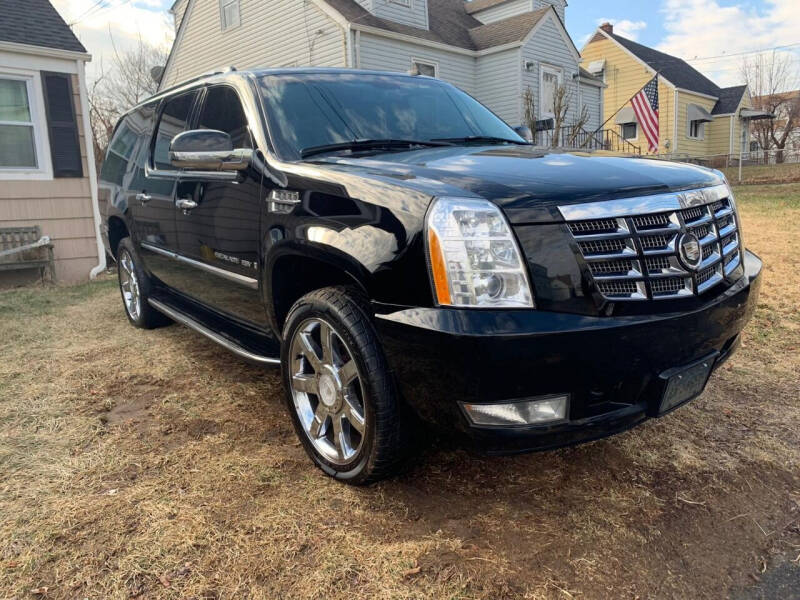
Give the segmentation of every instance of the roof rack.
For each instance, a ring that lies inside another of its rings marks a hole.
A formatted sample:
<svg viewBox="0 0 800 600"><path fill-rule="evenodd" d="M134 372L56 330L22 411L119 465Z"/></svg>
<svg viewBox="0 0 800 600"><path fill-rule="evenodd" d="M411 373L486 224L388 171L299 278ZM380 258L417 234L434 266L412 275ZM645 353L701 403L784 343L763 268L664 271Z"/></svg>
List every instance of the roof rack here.
<svg viewBox="0 0 800 600"><path fill-rule="evenodd" d="M231 72L236 72L237 68L234 66L229 66L224 69L206 72L194 77L182 81L167 88L162 89L157 92L154 97L171 91L183 86L200 80L204 78Z"/></svg>

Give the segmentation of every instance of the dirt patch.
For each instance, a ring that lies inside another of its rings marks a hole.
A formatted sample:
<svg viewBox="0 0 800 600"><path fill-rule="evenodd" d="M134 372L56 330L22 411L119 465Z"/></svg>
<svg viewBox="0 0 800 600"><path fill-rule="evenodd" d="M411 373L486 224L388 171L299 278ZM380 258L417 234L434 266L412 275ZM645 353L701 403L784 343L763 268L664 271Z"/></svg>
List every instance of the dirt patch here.
<svg viewBox="0 0 800 600"><path fill-rule="evenodd" d="M220 432L221 428L220 424L214 421L206 419L192 419L186 423L186 428L190 437L197 439L201 439L206 436L214 435Z"/></svg>
<svg viewBox="0 0 800 600"><path fill-rule="evenodd" d="M146 399L137 399L129 402L124 402L116 405L109 411L100 416L100 420L103 424L111 426L118 425L125 423L132 423L137 424L152 418L152 414L149 410L152 402Z"/></svg>

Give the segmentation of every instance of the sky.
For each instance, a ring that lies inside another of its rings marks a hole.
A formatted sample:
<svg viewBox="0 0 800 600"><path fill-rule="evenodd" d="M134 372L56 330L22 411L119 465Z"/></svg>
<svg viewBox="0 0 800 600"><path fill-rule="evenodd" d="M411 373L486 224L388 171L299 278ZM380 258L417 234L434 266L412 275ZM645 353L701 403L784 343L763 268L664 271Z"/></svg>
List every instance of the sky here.
<svg viewBox="0 0 800 600"><path fill-rule="evenodd" d="M752 57L755 50L789 46L778 51L788 55L800 71L800 0L569 0L565 24L578 48L582 48L597 26L605 21L614 23L616 33L684 59L722 87L741 83L739 72L743 59ZM95 59L88 69L90 78L113 59L114 48L128 48L136 44L139 37L150 44L169 48L173 34L172 20L167 11L174 0L51 0L68 23L75 23L73 29Z"/></svg>
<svg viewBox="0 0 800 600"><path fill-rule="evenodd" d="M598 25L606 21L613 23L617 34L683 59L722 87L741 84L740 69L743 61L755 57L752 51L791 45L778 51L787 54L800 73L800 0L569 0L566 19L567 29L580 50Z"/></svg>

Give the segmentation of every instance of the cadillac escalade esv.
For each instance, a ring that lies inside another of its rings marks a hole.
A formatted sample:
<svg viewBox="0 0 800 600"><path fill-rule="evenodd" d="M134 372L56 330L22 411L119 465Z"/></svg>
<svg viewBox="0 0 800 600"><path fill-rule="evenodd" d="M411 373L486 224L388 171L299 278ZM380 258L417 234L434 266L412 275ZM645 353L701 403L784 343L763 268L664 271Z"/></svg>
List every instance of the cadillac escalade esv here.
<svg viewBox="0 0 800 600"><path fill-rule="evenodd" d="M762 261L744 248L734 195L719 171L663 161L548 152L533 146L476 100L449 84L427 77L353 70L287 69L213 73L169 89L131 109L117 124L102 170L100 186L105 202L104 237L117 262L124 310L133 326L150 329L174 321L185 324L242 357L266 365L280 365L289 415L309 456L325 473L350 483L366 483L391 474L409 446L409 434L427 422L491 454L551 448L608 436L673 410L701 393L713 371L731 355L756 303Z"/></svg>

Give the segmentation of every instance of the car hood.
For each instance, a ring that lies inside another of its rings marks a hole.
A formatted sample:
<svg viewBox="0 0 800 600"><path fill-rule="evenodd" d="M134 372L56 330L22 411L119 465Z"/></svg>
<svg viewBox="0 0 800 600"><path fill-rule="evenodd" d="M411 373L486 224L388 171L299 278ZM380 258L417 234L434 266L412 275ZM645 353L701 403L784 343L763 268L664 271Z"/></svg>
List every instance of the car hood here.
<svg viewBox="0 0 800 600"><path fill-rule="evenodd" d="M572 153L548 152L528 146L499 146L461 147L431 148L413 151L385 153L363 157L332 156L315 160L318 165L336 165L336 170L344 170L370 177L390 178L416 189L430 188L431 195L479 196L500 205L513 223L561 220L556 207L563 205L683 190L720 184L725 180L720 172L698 166L652 159L615 157Z"/></svg>

